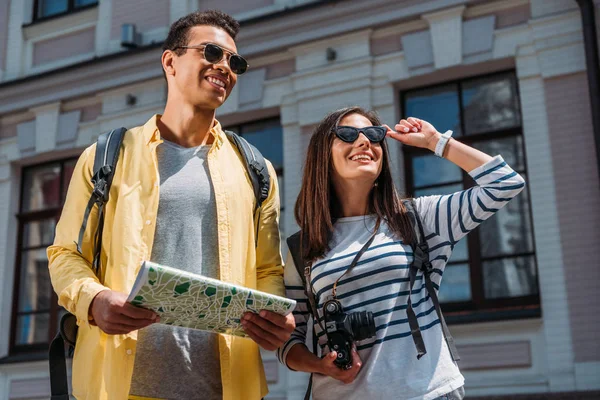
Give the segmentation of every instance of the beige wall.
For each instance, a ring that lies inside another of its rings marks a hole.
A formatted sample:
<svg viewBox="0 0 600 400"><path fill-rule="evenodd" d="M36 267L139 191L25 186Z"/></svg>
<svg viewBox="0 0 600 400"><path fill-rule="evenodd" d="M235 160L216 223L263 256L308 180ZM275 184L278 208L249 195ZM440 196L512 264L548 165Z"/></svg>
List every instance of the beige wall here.
<svg viewBox="0 0 600 400"><path fill-rule="evenodd" d="M144 32L163 27L168 27L170 18L170 11L169 0L138 0L134 1L112 1L111 39L120 38L121 32L121 25L127 23L134 23L138 32Z"/></svg>
<svg viewBox="0 0 600 400"><path fill-rule="evenodd" d="M600 348L598 340L600 329L600 304L597 300L598 283L600 282L600 269L597 255L600 238L600 193L598 169L591 117L587 75L582 72L574 74L545 80L545 88L554 171L556 182L556 195L562 243L573 346L575 355L575 362L600 361ZM539 274L545 273L542 267Z"/></svg>
<svg viewBox="0 0 600 400"><path fill-rule="evenodd" d="M458 346L458 349L461 359L458 363L462 371L473 370L513 368L523 368L530 367L532 363L531 346L529 341L518 341L512 342L477 344Z"/></svg>
<svg viewBox="0 0 600 400"><path fill-rule="evenodd" d="M74 56L93 52L95 48L95 27L84 30L35 43L33 47L33 52L32 65L35 66L62 59Z"/></svg>
<svg viewBox="0 0 600 400"><path fill-rule="evenodd" d="M204 10L217 9L233 15L236 14L267 6L274 4L274 0L246 0L242 1L236 0L200 0L198 9L202 11Z"/></svg>

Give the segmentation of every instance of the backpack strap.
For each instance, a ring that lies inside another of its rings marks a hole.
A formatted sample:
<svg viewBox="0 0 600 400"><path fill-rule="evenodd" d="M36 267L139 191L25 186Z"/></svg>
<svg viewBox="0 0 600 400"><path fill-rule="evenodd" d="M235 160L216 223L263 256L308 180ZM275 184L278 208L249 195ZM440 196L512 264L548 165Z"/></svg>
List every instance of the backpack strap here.
<svg viewBox="0 0 600 400"><path fill-rule="evenodd" d="M231 131L224 131L229 140L234 144L242 156L247 170L251 180L256 200L256 208L259 209L268 196L270 188L270 176L265 159L257 148L251 144L246 139Z"/></svg>
<svg viewBox="0 0 600 400"><path fill-rule="evenodd" d="M310 262L305 262L304 258L302 255L302 243L301 238L303 232L299 231L289 237L288 237L286 241L297 271L302 281L305 294L308 300L310 310L313 316L313 354L317 355L317 349L318 341L315 329L315 324L318 322L325 333L325 330L320 322L317 309L317 305L314 293L310 284ZM313 375L311 372L308 384L307 390L305 394L304 400L309 400L311 394L312 388Z"/></svg>
<svg viewBox="0 0 600 400"><path fill-rule="evenodd" d="M104 220L104 206L109 198L109 194L120 151L121 146L125 133L127 129L122 127L103 134L98 137L93 170L93 175L91 180L94 187L86 208L77 243L77 251L82 254L81 246L86 229L89 216L95 204L98 209L98 222L94 239L93 262L93 270L96 275L100 277L101 266L100 253L101 255L103 224Z"/></svg>
<svg viewBox="0 0 600 400"><path fill-rule="evenodd" d="M100 276L101 268L101 261L100 257L102 242L102 237L104 218L104 206L108 200L112 182L126 128L119 128L103 134L98 138L94 162L92 181L93 189L85 211L77 242L77 252L82 253L81 247L89 218L95 204L98 208L98 222L94 238L93 259L92 267L96 276ZM70 352L74 349L77 333L76 317L72 314L68 313L61 318L59 331L51 343L49 350L49 364L51 387L51 400L69 400L68 381L65 352L65 342L69 345Z"/></svg>
<svg viewBox="0 0 600 400"><path fill-rule="evenodd" d="M416 205L413 199L406 199L402 201L413 229L415 240L411 245L414 256L410 267L409 278L410 291L407 302L407 315L412 337L418 352L417 358L419 359L426 353L426 349L416 315L412 306L411 296L416 277L418 270L422 271L428 293L432 301L442 328L443 335L446 341L453 360L457 362L460 358L453 339L443 316L438 297L430 277L433 268L429 258L429 248L426 241L421 220L416 209Z"/></svg>
<svg viewBox="0 0 600 400"><path fill-rule="evenodd" d="M65 352L65 342L60 332L59 332L51 342L49 350L49 367L51 390L51 400L70 400L69 393L67 372Z"/></svg>
<svg viewBox="0 0 600 400"><path fill-rule="evenodd" d="M266 161L258 149L249 143L246 139L231 131L223 131L232 144L234 144L242 156L247 171L251 181L256 201L254 220L256 230L255 233L255 246L258 246L258 238L260 218L263 203L267 198L269 193L271 180Z"/></svg>

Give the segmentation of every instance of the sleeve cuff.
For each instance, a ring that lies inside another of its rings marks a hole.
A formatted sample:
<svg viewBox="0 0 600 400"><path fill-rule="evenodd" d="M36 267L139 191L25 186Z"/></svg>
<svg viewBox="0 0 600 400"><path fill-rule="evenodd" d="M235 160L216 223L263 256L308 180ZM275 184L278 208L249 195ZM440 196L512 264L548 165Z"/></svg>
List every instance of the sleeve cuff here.
<svg viewBox="0 0 600 400"><path fill-rule="evenodd" d="M296 338L292 338L285 344L284 345L281 354L280 361L289 369L293 371L297 371L296 370L290 367L287 362L287 357L290 351L295 345L300 344L304 344L304 342Z"/></svg>
<svg viewBox="0 0 600 400"><path fill-rule="evenodd" d="M104 286L97 282L90 282L90 283L83 285L80 290L79 299L76 310L77 323L80 327L85 325L89 326L91 319L89 314L89 310L91 303L98 293L105 290L110 290Z"/></svg>

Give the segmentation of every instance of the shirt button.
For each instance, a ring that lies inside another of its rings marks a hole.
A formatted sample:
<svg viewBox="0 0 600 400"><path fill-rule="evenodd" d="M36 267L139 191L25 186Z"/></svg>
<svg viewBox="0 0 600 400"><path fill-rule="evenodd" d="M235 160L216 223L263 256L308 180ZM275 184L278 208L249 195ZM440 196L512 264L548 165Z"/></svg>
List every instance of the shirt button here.
<svg viewBox="0 0 600 400"><path fill-rule="evenodd" d="M150 225L151 224L151 220L146 220L145 224L146 222L146 225Z"/></svg>
<svg viewBox="0 0 600 400"><path fill-rule="evenodd" d="M126 351L127 355L131 355L132 354L132 350L131 349L127 349Z"/></svg>

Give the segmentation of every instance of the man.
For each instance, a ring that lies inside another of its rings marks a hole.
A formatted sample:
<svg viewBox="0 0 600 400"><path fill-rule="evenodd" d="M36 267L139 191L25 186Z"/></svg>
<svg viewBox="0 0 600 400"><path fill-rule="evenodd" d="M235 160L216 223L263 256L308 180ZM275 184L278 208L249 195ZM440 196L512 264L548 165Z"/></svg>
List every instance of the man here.
<svg viewBox="0 0 600 400"><path fill-rule="evenodd" d="M266 350L274 350L286 341L294 329L294 319L263 311L260 315L246 315L243 324L252 340L157 324L157 314L125 302L143 259L280 295L284 294L278 225L279 197L275 172L270 162L271 186L256 228L253 217L255 202L252 187L237 149L227 140L214 112L227 98L247 64L237 53L235 38L240 25L233 18L218 11L192 13L174 23L163 46L162 63L168 86L167 102L163 115L154 115L145 125L131 129L126 133L105 213L101 279L96 278L91 268L94 223L89 224L82 243L82 254L77 252L75 242L92 187L90 181L94 159L95 144L83 152L74 171L62 216L57 226L55 242L48 250L50 274L60 304L77 316L79 330L73 365L73 395L78 398L93 399L156 398L259 399L268 392L257 343Z"/></svg>

